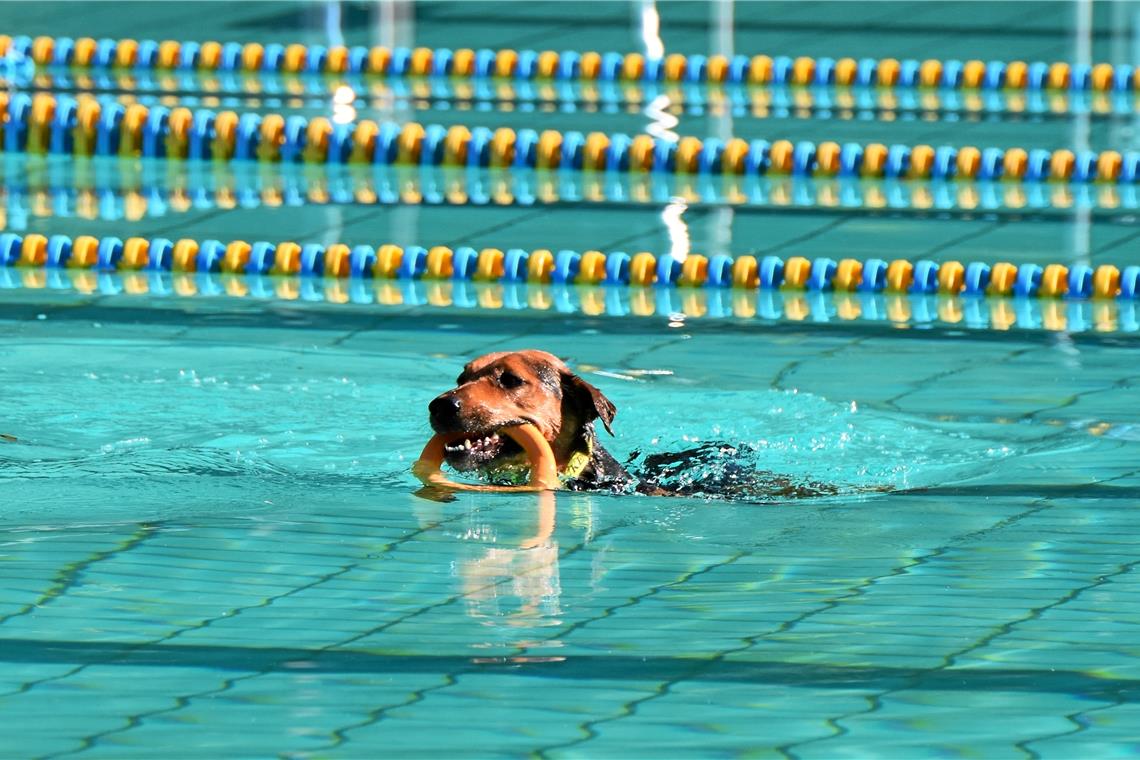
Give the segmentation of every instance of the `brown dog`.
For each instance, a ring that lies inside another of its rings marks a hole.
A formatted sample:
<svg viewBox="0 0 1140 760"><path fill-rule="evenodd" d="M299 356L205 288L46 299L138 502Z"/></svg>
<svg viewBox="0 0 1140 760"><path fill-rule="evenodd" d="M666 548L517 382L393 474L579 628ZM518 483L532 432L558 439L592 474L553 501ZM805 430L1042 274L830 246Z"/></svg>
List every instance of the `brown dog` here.
<svg viewBox="0 0 1140 760"><path fill-rule="evenodd" d="M565 487L575 490L596 489L619 489L633 483L633 479L598 442L593 423L599 418L609 433L617 408L595 387L573 373L564 362L544 351L529 350L487 354L468 363L457 379L457 387L435 398L429 405L431 427L438 433L470 433L467 439L445 447L445 462L458 471L476 472L495 482L520 482L529 465L520 445L498 431L505 427L527 423L534 425L550 443Z"/></svg>

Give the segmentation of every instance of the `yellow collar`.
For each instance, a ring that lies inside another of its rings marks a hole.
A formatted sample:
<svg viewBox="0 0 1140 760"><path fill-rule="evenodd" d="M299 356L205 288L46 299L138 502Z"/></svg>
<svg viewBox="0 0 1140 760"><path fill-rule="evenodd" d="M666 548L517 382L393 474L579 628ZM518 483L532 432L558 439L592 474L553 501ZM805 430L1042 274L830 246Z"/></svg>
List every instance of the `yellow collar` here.
<svg viewBox="0 0 1140 760"><path fill-rule="evenodd" d="M572 480L580 477L590 463L592 456L593 441L588 437L586 438L587 448L585 452L579 451L572 453L564 468L561 469L560 475L563 479Z"/></svg>

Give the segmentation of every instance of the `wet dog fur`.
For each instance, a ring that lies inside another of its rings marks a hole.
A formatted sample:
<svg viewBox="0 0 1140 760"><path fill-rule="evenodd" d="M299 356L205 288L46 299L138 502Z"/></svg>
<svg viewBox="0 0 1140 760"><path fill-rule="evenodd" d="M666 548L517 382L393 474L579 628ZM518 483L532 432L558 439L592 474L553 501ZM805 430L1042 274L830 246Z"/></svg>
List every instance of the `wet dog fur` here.
<svg viewBox="0 0 1140 760"><path fill-rule="evenodd" d="M835 485L813 482L804 483L742 465L725 468L721 478L702 477L699 481L680 485L673 476L683 469L700 466L736 452L727 444L706 443L682 452L657 453L645 457L637 477L630 474L600 443L594 424L599 421L610 435L617 408L600 390L574 373L561 359L541 350L490 353L468 362L456 381L456 387L436 397L429 405L430 424L437 433L467 433L467 438L445 447L445 462L457 471L474 474L493 483L509 484L524 482L530 464L520 446L499 430L505 427L527 423L534 425L551 445L565 488L572 490L636 491L650 495L703 496L738 499L796 498L836 494Z"/></svg>
<svg viewBox="0 0 1140 760"><path fill-rule="evenodd" d="M617 408L601 391L572 372L564 362L546 351L526 350L487 354L468 363L457 379L455 388L436 397L429 405L430 426L438 433L471 433L468 439L445 448L445 462L457 471L475 473L495 482L511 482L524 476L529 463L520 447L507 436L497 434L504 427L527 423L534 425L551 445L560 473L574 470L564 481L564 487L574 490L623 489L636 482L599 442L594 423L599 420L610 435Z"/></svg>

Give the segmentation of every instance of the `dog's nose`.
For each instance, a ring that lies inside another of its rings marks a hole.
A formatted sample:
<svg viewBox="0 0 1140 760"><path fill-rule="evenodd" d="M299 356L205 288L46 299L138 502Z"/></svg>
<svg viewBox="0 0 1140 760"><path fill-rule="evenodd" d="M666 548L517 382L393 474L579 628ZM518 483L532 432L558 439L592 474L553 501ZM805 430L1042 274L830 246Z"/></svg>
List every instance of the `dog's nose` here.
<svg viewBox="0 0 1140 760"><path fill-rule="evenodd" d="M432 426L438 430L454 428L458 422L458 418L461 407L461 401L453 395L445 394L434 399L429 405L429 413Z"/></svg>

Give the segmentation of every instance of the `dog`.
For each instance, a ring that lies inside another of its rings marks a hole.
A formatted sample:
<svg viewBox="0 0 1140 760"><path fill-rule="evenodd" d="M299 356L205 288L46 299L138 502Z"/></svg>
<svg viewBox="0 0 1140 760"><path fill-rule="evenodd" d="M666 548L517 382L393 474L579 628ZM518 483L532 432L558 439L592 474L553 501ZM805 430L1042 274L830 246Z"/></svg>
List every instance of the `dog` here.
<svg viewBox="0 0 1140 760"><path fill-rule="evenodd" d="M524 481L529 465L522 448L508 436L498 434L502 428L522 424L533 424L550 443L564 487L571 490L623 490L636 485L636 481L600 443L593 423L600 420L606 431L613 436L612 423L617 412L615 405L597 388L576 375L562 360L542 350L489 353L468 363L456 380L456 387L431 400L428 408L431 427L438 433L470 433L466 440L445 446L445 462L457 471L476 474L494 483L512 484Z"/></svg>
<svg viewBox="0 0 1140 760"><path fill-rule="evenodd" d="M434 398L428 406L431 427L440 434L467 433L465 439L445 446L445 461L451 468L497 484L508 485L524 483L530 466L521 447L507 435L498 433L505 427L527 423L534 425L551 445L564 489L580 491L636 492L649 495L700 497L766 501L838 494L839 489L832 484L797 481L775 473L756 469L739 456L738 448L725 443L705 443L681 452L654 453L643 457L635 450L629 461L641 460L635 476L603 447L594 426L598 421L611 436L616 407L600 390L574 373L564 362L552 354L537 350L490 353L468 363L456 380L456 387Z"/></svg>

